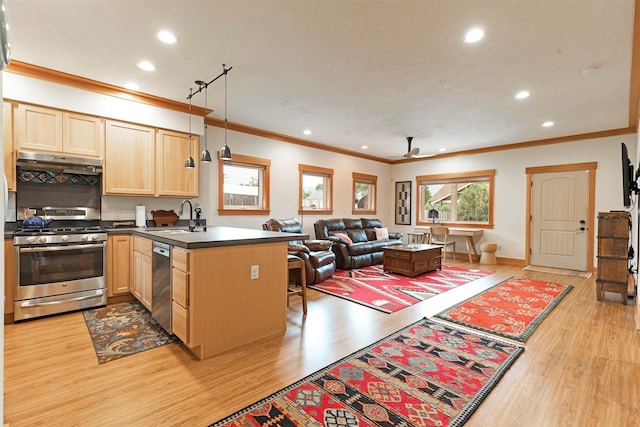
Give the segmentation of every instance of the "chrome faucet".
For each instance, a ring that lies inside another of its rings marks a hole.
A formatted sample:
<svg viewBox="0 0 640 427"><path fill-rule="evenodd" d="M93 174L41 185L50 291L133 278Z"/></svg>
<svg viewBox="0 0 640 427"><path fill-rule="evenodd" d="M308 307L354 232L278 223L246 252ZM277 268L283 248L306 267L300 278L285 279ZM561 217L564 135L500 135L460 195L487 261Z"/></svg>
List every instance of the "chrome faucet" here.
<svg viewBox="0 0 640 427"><path fill-rule="evenodd" d="M190 218L189 225L189 231L194 233L195 229L195 222L193 218L193 206L190 200L186 199L182 201L182 202L179 209L178 214L180 217L183 213L183 208L185 203L188 203L190 207L190 213L189 220Z"/></svg>

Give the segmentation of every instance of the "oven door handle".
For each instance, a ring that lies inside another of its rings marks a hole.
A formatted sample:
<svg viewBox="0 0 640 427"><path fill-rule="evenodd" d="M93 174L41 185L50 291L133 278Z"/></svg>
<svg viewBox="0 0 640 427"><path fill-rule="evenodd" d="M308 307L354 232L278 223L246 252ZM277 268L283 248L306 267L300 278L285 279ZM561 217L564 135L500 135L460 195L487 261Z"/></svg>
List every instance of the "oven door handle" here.
<svg viewBox="0 0 640 427"><path fill-rule="evenodd" d="M70 245L66 246L49 246L27 247L23 247L19 248L19 253L44 252L49 252L65 250L85 249L96 248L104 248L104 242L101 243L91 244Z"/></svg>
<svg viewBox="0 0 640 427"><path fill-rule="evenodd" d="M95 294L67 299L45 302L34 303L27 301L21 302L21 307L25 308L30 307L42 306L57 305L70 302L90 299L103 296L103 290L97 290Z"/></svg>

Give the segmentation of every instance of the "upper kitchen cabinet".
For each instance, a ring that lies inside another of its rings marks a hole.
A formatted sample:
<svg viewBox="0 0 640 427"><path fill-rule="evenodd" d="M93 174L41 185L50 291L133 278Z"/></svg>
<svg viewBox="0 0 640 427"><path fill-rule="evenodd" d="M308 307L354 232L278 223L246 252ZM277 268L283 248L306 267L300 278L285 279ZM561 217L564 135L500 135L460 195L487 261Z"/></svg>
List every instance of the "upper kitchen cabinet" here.
<svg viewBox="0 0 640 427"><path fill-rule="evenodd" d="M7 191L16 191L16 167L15 162L16 158L15 154L13 136L13 113L12 104L9 102L3 102L3 135L4 157L4 168L7 181Z"/></svg>
<svg viewBox="0 0 640 427"><path fill-rule="evenodd" d="M69 112L63 112L63 152L67 154L71 154L88 157L95 157L102 158L102 154L104 145L104 119L92 116Z"/></svg>
<svg viewBox="0 0 640 427"><path fill-rule="evenodd" d="M104 194L139 195L155 195L154 179L155 163L155 129L148 127L126 123L106 120L106 132L105 153L103 171L103 182Z"/></svg>
<svg viewBox="0 0 640 427"><path fill-rule="evenodd" d="M162 196L197 197L199 194L198 176L199 139L196 135L189 138L188 134L163 130L159 130L156 146L156 185L157 195ZM184 166L184 162L188 155L192 156L196 163L196 167L191 169Z"/></svg>
<svg viewBox="0 0 640 427"><path fill-rule="evenodd" d="M49 152L67 154L79 156L101 158L104 141L103 122L102 118L48 108L24 104L19 104L16 112L18 129L17 148L21 150L41 152Z"/></svg>

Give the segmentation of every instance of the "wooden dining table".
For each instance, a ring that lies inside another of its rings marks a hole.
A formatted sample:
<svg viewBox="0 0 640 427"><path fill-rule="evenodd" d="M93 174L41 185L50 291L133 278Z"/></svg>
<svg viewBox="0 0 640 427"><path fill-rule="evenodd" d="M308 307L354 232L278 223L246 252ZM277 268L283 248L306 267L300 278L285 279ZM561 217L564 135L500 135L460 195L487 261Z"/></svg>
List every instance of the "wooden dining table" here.
<svg viewBox="0 0 640 427"><path fill-rule="evenodd" d="M464 236L465 238L466 246L469 262L472 263L472 254L478 257L478 254L475 246L474 237L481 237L483 234L483 229L479 228L448 227L450 236ZM421 243L429 243L429 238L427 237L431 234L430 227L416 227L414 230L414 234L422 233Z"/></svg>

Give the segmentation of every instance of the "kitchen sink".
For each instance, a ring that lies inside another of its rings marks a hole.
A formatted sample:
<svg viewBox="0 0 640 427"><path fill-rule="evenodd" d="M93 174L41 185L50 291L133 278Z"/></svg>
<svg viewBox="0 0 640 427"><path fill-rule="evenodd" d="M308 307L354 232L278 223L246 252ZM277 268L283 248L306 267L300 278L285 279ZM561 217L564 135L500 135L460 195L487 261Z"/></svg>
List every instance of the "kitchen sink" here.
<svg viewBox="0 0 640 427"><path fill-rule="evenodd" d="M174 234L191 233L193 233L188 230L184 229L173 229L169 230L155 230L149 231L153 233L164 234Z"/></svg>

